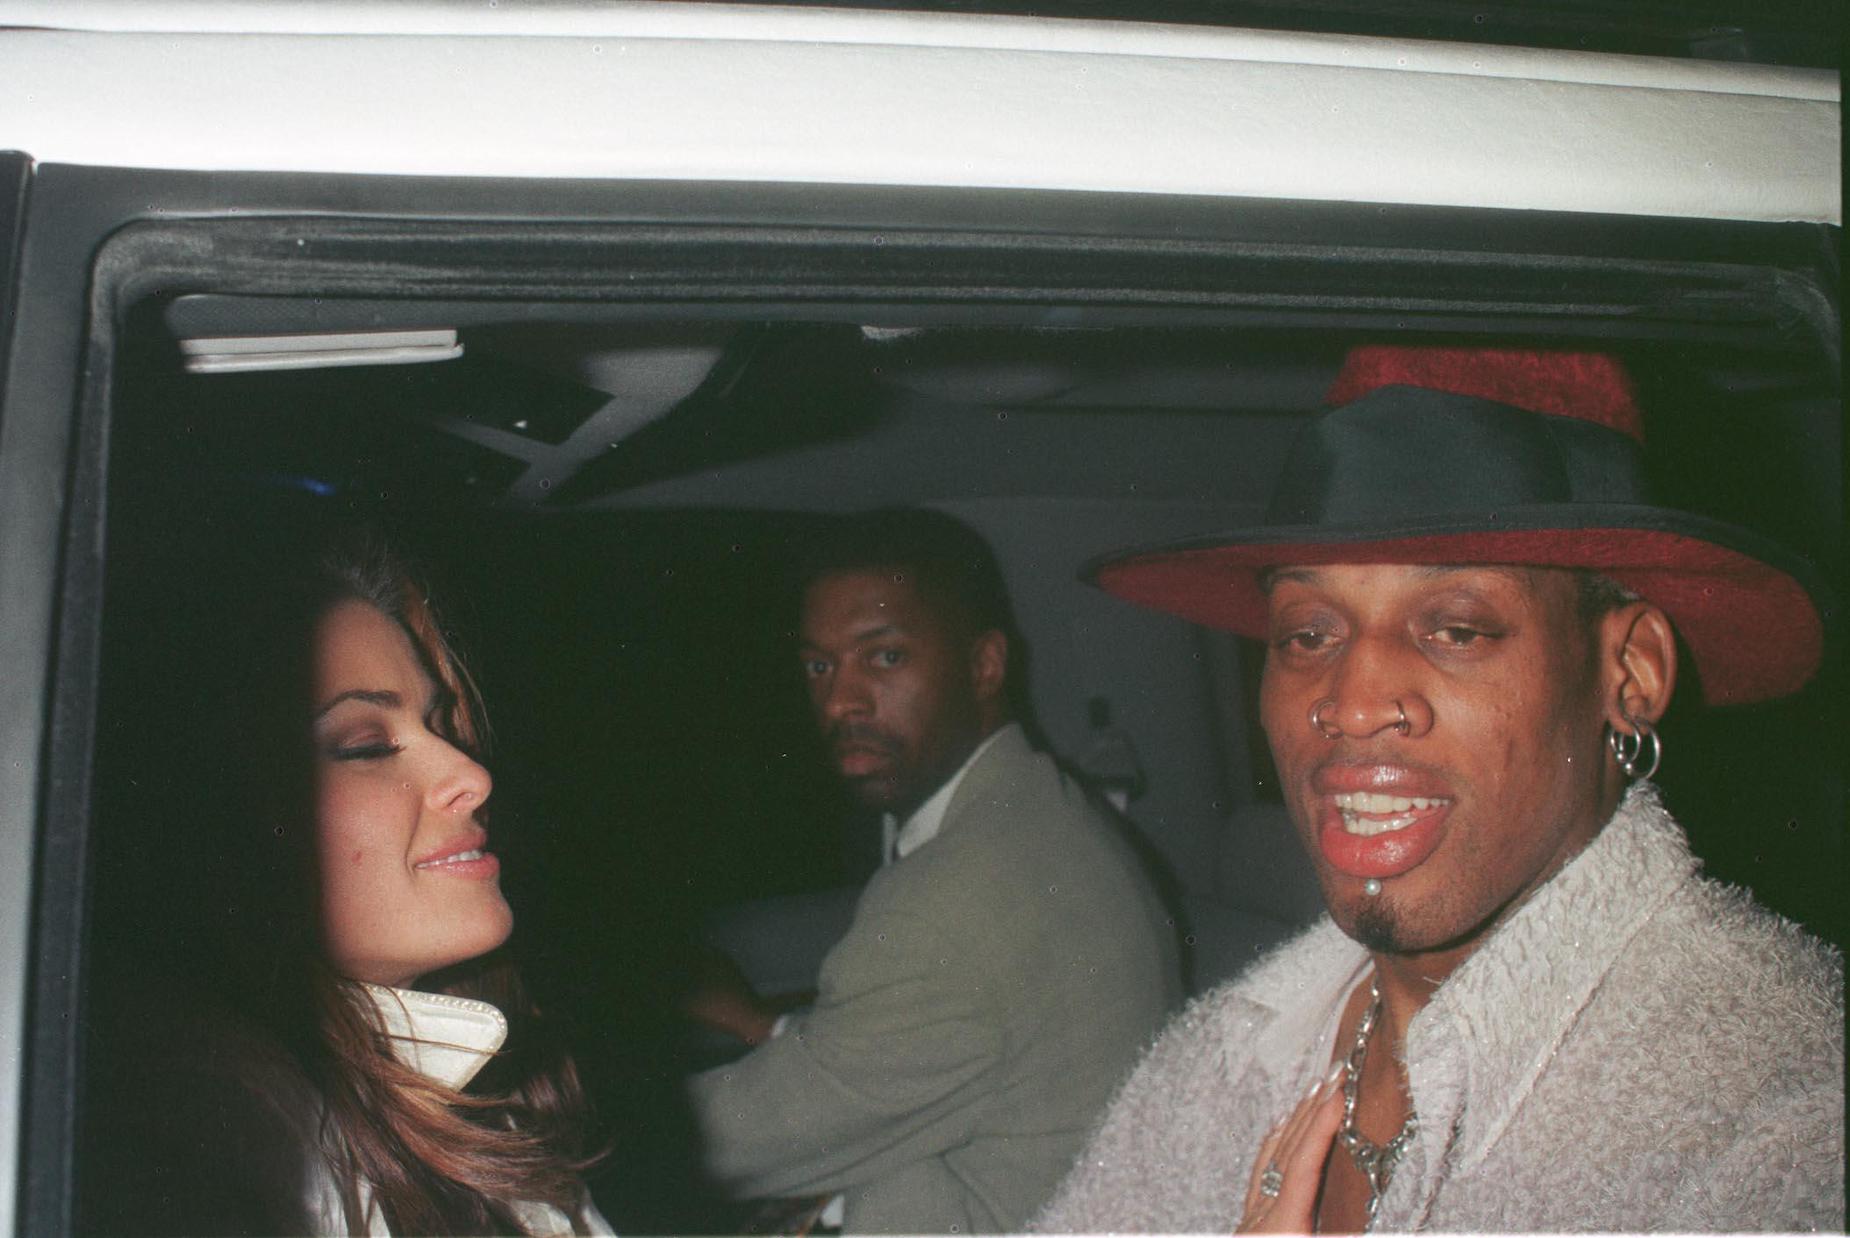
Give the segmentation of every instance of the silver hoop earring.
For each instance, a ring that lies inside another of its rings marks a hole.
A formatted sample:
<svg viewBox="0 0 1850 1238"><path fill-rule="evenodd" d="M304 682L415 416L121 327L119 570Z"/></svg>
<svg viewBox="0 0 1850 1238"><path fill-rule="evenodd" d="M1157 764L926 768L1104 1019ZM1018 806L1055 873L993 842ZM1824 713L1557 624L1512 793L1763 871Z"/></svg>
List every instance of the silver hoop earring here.
<svg viewBox="0 0 1850 1238"><path fill-rule="evenodd" d="M1662 740L1650 721L1627 714L1625 720L1634 730L1629 735L1614 729L1608 731L1608 745L1620 769L1630 778L1641 781L1649 781L1660 768L1663 750Z"/></svg>
<svg viewBox="0 0 1850 1238"><path fill-rule="evenodd" d="M1323 720L1321 716L1324 709L1335 704L1334 698L1325 698L1314 705L1309 716L1310 724L1324 739L1333 741L1341 737L1342 731Z"/></svg>
<svg viewBox="0 0 1850 1238"><path fill-rule="evenodd" d="M1397 721L1394 725L1394 729L1403 736L1409 735L1411 730L1411 724L1405 712L1404 705L1398 698L1396 702L1398 714Z"/></svg>

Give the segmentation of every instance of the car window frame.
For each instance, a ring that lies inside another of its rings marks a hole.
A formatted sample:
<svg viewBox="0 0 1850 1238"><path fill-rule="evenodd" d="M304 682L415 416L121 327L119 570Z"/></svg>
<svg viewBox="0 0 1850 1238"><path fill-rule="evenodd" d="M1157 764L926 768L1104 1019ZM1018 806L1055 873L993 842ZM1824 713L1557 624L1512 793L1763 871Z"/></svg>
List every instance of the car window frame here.
<svg viewBox="0 0 1850 1238"><path fill-rule="evenodd" d="M1592 321L1543 315L1476 318L1395 299L1390 274L1445 253L1464 278L1497 269L1516 245L1554 274L1626 267L1647 279L1712 275L1760 314L1765 338L1837 358L1835 259L1841 231L1826 225L1743 224L1414 208L1087 195L684 185L483 183L434 179L161 173L49 166L33 169L29 200L21 177L16 320L9 371L0 374L0 481L55 478L58 486L31 491L31 521L0 538L9 640L27 667L46 670L35 697L11 705L5 750L31 791L0 812L0 838L34 887L17 905L22 930L16 943L0 935L0 967L29 978L17 995L0 983L0 1017L13 1005L26 1082L15 1126L0 1133L0 1163L19 1166L18 1189L0 1200L0 1229L59 1233L71 1229L80 1069L90 793L107 529L108 445L119 331L137 305L187 292L239 296L368 296L504 306L531 299L659 316L699 312L839 314L846 320L886 315L1068 324L1107 320L1362 323L1415 332L1473 321L1501 332L1558 332L1566 325L1620 337L1739 332L1740 324L1628 311ZM1325 304L1287 291L1242 303L1238 271L1358 271L1378 272L1371 298L1324 286ZM603 256L592 279L570 262L531 263L565 253ZM1219 263L1227 295L1199 289L1203 262ZM37 716L44 730L24 736L20 720Z"/></svg>

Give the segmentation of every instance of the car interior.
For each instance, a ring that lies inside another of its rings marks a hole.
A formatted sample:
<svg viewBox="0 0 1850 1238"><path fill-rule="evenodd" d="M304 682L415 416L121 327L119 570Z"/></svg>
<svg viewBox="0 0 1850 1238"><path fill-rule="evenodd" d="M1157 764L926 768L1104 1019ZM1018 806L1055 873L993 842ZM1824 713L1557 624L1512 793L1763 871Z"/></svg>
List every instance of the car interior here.
<svg viewBox="0 0 1850 1238"><path fill-rule="evenodd" d="M138 931L112 900L156 819L169 860L212 844L148 804L148 736L177 729L164 643L195 635L246 565L316 528L359 521L382 527L430 569L494 721L497 837L524 962L540 999L562 1012L618 1153L591 1185L618 1232L729 1229L739 1223L700 1182L677 1079L728 1050L679 1023L672 1008L689 942L719 945L764 994L808 989L877 860L877 830L851 812L827 769L796 668L794 558L822 524L888 505L936 507L981 532L1001 563L1024 636L1035 737L1116 805L1171 908L1192 994L1225 980L1320 914L1319 894L1280 804L1254 712L1261 647L1118 602L1084 583L1085 565L1110 551L1231 526L1262 511L1279 462L1350 346L1368 341L1505 343L1619 352L1637 375L1657 482L1668 499L1782 539L1841 582L1841 426L1835 308L1802 281L1774 279L1782 253L1814 254L1816 233L1739 234L1692 226L1649 262L1623 220L1562 242L1544 217L1515 250L1480 219L1403 218L1398 247L1133 245L891 231L703 238L703 258L677 269L675 247L534 229L479 229L468 266L380 227L306 229L307 257L285 263L289 230L259 221L213 221L214 256L125 282L86 371L108 435L94 497L109 513L95 557L101 594L86 956L96 985L136 959ZM1841 945L1842 786L1831 749L1843 683L1836 659L1799 698L1746 710L1702 710L1690 692L1668 722L1662 786L1710 870ZM124 239L143 263L187 226ZM1475 227L1447 261L1427 251Z"/></svg>

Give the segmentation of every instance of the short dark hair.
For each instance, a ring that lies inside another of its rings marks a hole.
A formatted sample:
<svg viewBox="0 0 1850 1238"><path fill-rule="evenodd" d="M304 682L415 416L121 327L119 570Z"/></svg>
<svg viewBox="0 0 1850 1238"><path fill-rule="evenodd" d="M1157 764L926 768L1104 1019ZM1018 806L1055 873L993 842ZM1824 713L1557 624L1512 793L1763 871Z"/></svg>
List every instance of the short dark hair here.
<svg viewBox="0 0 1850 1238"><path fill-rule="evenodd" d="M881 508L838 518L800 554L799 573L804 588L823 577L856 572L891 570L906 574L929 604L968 638L991 629L1001 630L1013 643L1017 635L1012 611L1000 569L988 544L967 525L939 511L919 508Z"/></svg>
<svg viewBox="0 0 1850 1238"><path fill-rule="evenodd" d="M1578 590L1579 609L1582 620L1590 625L1595 624L1608 613L1632 602L1641 600L1638 594L1599 572L1590 569L1578 568L1573 570Z"/></svg>

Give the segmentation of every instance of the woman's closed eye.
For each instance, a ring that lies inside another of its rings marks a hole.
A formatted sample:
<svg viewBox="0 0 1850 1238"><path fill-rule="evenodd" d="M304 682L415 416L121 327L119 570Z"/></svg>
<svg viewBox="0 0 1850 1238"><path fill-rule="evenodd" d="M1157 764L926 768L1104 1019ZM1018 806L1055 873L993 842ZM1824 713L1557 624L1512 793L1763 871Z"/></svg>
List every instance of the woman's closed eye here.
<svg viewBox="0 0 1850 1238"><path fill-rule="evenodd" d="M337 743L330 748L329 756L336 761L356 761L381 760L397 754L401 749L399 745L387 739L369 739L360 741Z"/></svg>

